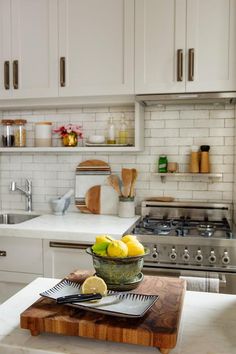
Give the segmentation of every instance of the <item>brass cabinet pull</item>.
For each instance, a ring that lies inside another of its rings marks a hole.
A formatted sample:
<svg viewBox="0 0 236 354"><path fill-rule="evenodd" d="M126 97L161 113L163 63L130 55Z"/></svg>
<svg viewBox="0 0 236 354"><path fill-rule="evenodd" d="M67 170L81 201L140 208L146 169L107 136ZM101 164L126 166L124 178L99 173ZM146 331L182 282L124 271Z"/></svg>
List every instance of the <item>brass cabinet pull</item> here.
<svg viewBox="0 0 236 354"><path fill-rule="evenodd" d="M190 48L188 54L189 58L188 73L188 80L190 81L194 81L194 48Z"/></svg>
<svg viewBox="0 0 236 354"><path fill-rule="evenodd" d="M66 65L65 61L65 57L61 57L60 60L60 85L61 87L65 87L66 85L66 80L65 65Z"/></svg>
<svg viewBox="0 0 236 354"><path fill-rule="evenodd" d="M0 250L0 257L6 257L7 256L7 252L5 251Z"/></svg>
<svg viewBox="0 0 236 354"><path fill-rule="evenodd" d="M19 80L18 65L18 60L14 60L13 63L13 87L14 89L18 89L19 87Z"/></svg>
<svg viewBox="0 0 236 354"><path fill-rule="evenodd" d="M5 61L4 64L4 86L6 90L9 90L10 88L10 63L9 61Z"/></svg>
<svg viewBox="0 0 236 354"><path fill-rule="evenodd" d="M78 249L86 249L90 246L89 245L79 244L80 243L64 242L58 242L50 241L49 244L50 247L55 248L61 248Z"/></svg>
<svg viewBox="0 0 236 354"><path fill-rule="evenodd" d="M182 49L178 49L177 52L177 81L183 81L183 51Z"/></svg>

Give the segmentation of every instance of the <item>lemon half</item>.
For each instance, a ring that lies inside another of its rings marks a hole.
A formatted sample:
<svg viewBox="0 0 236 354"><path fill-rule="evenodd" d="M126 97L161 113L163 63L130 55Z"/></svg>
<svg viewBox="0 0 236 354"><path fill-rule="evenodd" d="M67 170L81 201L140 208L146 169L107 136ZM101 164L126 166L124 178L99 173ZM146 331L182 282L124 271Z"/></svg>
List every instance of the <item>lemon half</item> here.
<svg viewBox="0 0 236 354"><path fill-rule="evenodd" d="M98 293L102 295L102 296L106 296L107 294L107 286L103 279L99 277L95 276L91 276L87 278L86 278L81 287L81 293L83 294Z"/></svg>

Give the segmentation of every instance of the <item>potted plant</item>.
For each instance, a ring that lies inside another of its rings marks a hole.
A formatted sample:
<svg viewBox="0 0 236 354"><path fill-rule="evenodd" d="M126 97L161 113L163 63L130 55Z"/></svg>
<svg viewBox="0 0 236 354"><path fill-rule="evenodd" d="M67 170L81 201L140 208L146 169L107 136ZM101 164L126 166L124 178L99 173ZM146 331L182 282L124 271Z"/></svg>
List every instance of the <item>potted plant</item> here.
<svg viewBox="0 0 236 354"><path fill-rule="evenodd" d="M62 142L64 146L69 146L74 147L72 146L77 146L78 139L82 139L83 138L82 127L79 125L70 123L65 125L59 127L59 128L53 130L54 133L58 133L62 139Z"/></svg>

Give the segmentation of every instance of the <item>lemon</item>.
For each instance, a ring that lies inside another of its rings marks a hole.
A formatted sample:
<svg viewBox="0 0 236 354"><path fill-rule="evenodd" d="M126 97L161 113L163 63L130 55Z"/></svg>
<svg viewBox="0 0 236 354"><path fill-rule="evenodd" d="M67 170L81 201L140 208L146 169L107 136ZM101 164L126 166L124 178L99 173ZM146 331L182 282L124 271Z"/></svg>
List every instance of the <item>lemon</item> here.
<svg viewBox="0 0 236 354"><path fill-rule="evenodd" d="M94 293L98 293L104 296L107 294L107 286L103 279L99 277L95 276L89 276L91 277L86 278L81 287L81 290L82 294Z"/></svg>
<svg viewBox="0 0 236 354"><path fill-rule="evenodd" d="M130 241L137 241L137 239L135 235L126 235L124 236L123 236L121 240L125 243L129 242Z"/></svg>
<svg viewBox="0 0 236 354"><path fill-rule="evenodd" d="M97 235L96 238L96 243L109 242L109 243L113 241L112 237L108 235Z"/></svg>
<svg viewBox="0 0 236 354"><path fill-rule="evenodd" d="M107 252L108 256L113 257L127 257L128 253L128 249L125 243L120 240L115 240L109 244L107 250Z"/></svg>
<svg viewBox="0 0 236 354"><path fill-rule="evenodd" d="M128 250L128 256L137 256L145 254L144 246L137 240L135 241L130 241L126 243Z"/></svg>

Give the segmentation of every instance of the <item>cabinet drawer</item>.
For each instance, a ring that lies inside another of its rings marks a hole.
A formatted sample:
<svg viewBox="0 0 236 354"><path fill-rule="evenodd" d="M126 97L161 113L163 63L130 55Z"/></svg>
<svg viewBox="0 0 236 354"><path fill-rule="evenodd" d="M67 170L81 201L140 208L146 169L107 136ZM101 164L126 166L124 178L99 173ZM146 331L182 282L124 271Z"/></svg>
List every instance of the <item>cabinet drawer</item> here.
<svg viewBox="0 0 236 354"><path fill-rule="evenodd" d="M0 237L0 271L14 271L27 273L31 273L42 274L43 272L42 244L42 240L36 239L9 237Z"/></svg>

